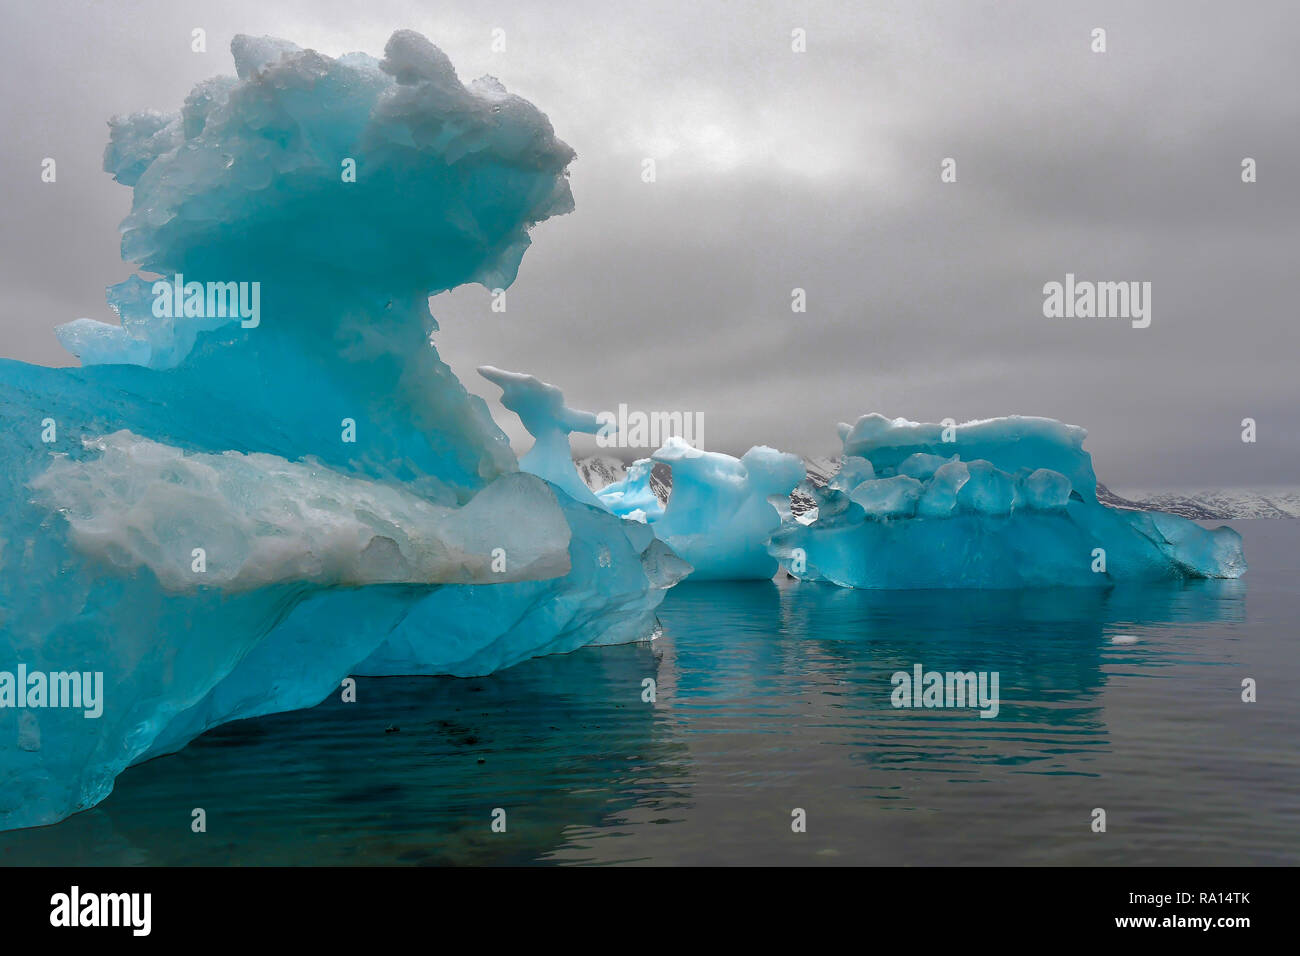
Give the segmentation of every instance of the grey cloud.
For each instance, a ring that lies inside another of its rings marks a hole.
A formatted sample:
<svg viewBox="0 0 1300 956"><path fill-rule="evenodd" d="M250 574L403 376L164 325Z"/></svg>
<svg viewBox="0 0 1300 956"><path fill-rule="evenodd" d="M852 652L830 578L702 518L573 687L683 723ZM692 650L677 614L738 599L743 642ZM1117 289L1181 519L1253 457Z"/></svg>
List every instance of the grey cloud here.
<svg viewBox="0 0 1300 956"><path fill-rule="evenodd" d="M10 12L0 71L10 95L0 107L5 130L6 218L0 229L0 352L29 361L67 363L50 330L80 314L103 319L102 287L125 276L115 240L130 194L98 170L109 114L148 107L176 108L195 81L233 68L223 46L235 32L276 33L300 43L378 52L390 30L409 25L441 45L465 78L489 71L540 107L579 155L571 170L577 211L539 226L502 315L490 311L487 291L468 287L435 298L439 349L468 386L485 396L512 439L523 433L472 371L481 363L530 372L561 387L574 407L702 411L708 446L738 453L759 442L814 455L836 451L835 423L871 411L926 420L1041 413L1086 426L1101 478L1116 487L1295 484L1300 471L1294 269L1297 238L1300 83L1292 49L1300 17L1294 5L965 3L703 4L502 3L422 10L389 2L233 3L54 3ZM1043 319L1041 286L1071 271L1083 278L1152 281L1155 321L1144 331L1111 321ZM43 188L36 176L42 155L59 157L59 184ZM190 54L187 33L198 24L209 29L210 53ZM1247 154L1259 160L1260 183L1242 185L1238 163ZM640 158L659 149L657 183L640 182ZM1088 52L1091 27L1108 29L1109 53ZM507 29L509 53L490 55L489 29ZM1258 418L1260 443L1242 445L1239 421ZM958 159L958 184L939 183L939 160ZM790 28L807 27L808 53L789 52ZM807 289L809 313L790 313L790 289Z"/></svg>

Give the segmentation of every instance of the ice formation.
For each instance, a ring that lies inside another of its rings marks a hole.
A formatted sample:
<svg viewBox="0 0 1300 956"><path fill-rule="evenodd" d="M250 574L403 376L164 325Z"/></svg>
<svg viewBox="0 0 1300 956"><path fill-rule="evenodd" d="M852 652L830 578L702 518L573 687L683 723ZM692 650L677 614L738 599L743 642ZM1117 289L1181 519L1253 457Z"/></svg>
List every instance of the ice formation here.
<svg viewBox="0 0 1300 956"><path fill-rule="evenodd" d="M634 462L624 479L593 493L580 478L573 459L569 436L573 432L596 433L602 426L596 414L567 407L561 390L532 376L486 366L479 369L481 375L503 389L502 405L516 413L536 442L520 462L520 468L563 489L573 500L596 505L620 516L649 526L644 539L664 542L672 554L690 566L694 579L771 579L778 564L766 549L772 533L780 527L780 509L768 499L786 500L805 473L800 458L764 446L754 447L741 460L722 453L701 451L679 437L670 437L650 458ZM666 509L649 487L651 469L656 462L671 467L674 488Z"/></svg>
<svg viewBox="0 0 1300 956"><path fill-rule="evenodd" d="M1208 530L1185 518L1154 512L1119 511L1100 504L1090 455L1082 448L1085 430L1045 418L1011 417L948 426L866 415L853 425L839 426L845 454L840 472L822 489L805 482L800 490L817 500L817 512L796 519L789 514L769 546L784 570L797 578L863 588L1005 588L1047 586L1108 586L1121 581L1184 577L1238 577L1246 570L1239 534L1227 527Z"/></svg>
<svg viewBox="0 0 1300 956"><path fill-rule="evenodd" d="M176 747L221 721L316 704L349 674L424 673L482 674L537 654L651 635L655 606L687 568L646 530L519 468L505 436L432 348L428 296L467 282L504 287L512 281L534 224L573 208L565 169L574 156L541 112L490 77L463 86L445 55L423 37L405 30L392 35L382 60L355 53L335 59L276 39L237 37L232 45L237 75L200 83L177 113L146 112L113 119L104 168L134 193L122 231L122 256L143 270L107 291L120 326L80 318L58 333L83 367L57 370L0 359L0 422L8 436L0 476L0 671L103 673L103 714L94 720L73 709L0 706L0 829L49 823L102 800L125 766Z"/></svg>
<svg viewBox="0 0 1300 956"><path fill-rule="evenodd" d="M760 446L738 459L671 441L597 495L580 483L567 448L571 431L595 431L596 417L567 407L560 392L529 376L483 367L536 440L521 464L480 399L469 394L432 347L428 296L468 282L509 286L537 223L573 208L566 170L574 154L536 108L488 77L463 86L445 55L419 34L393 34L380 61L358 53L334 59L276 39L237 37L232 44L237 75L199 83L178 113L143 112L113 120L104 168L134 193L122 230L122 257L143 270L107 290L120 325L79 318L57 332L82 367L58 370L0 359L0 423L6 435L0 479L0 829L49 823L104 799L120 771L228 720L317 704L350 674L484 674L535 655L651 636L664 592L692 570L698 578L768 578L781 566L797 577L865 588L1108 583L1118 578L1242 573L1239 538L1166 515L1115 511L1100 505L1082 430L1041 419L1005 419L944 429L870 416L843 430L845 464L826 489L811 489L818 511L794 520L788 495L805 473L800 459ZM102 674L102 714L48 704L45 692L15 707L7 673L39 674L65 689L69 673ZM673 494L662 508L649 485L654 463L672 467Z"/></svg>
<svg viewBox="0 0 1300 956"><path fill-rule="evenodd" d="M681 438L671 437L649 459L634 463L624 481L603 488L597 497L614 512L647 521L656 535L695 569L692 576L697 579L768 579L777 571L777 562L768 552L768 541L781 524L781 512L771 499L788 504L788 495L806 474L801 459L765 446L752 447L740 460L720 452L699 451ZM666 507L661 508L649 486L650 468L655 461L668 465L672 471L672 490Z"/></svg>
<svg viewBox="0 0 1300 956"><path fill-rule="evenodd" d="M575 500L598 505L598 499L580 478L574 466L569 436L573 432L595 434L601 427L594 413L576 410L565 405L563 394L556 386L542 382L531 375L506 371L489 366L483 366L478 369L480 375L502 388L502 405L517 415L534 440L534 445L520 460L519 469L543 478L560 487Z"/></svg>
<svg viewBox="0 0 1300 956"><path fill-rule="evenodd" d="M569 527L551 488L525 474L503 474L460 508L435 505L400 488L261 453L190 454L122 431L85 443L96 455L80 460L57 458L31 482L36 504L66 516L71 544L83 554L128 571L148 569L164 590L179 592L215 587L231 594L294 580L327 587L390 583L495 583L561 577L569 572ZM194 571L194 554L176 546L178 541L204 542L201 573ZM491 551L508 540L510 560L493 569Z"/></svg>
<svg viewBox="0 0 1300 956"><path fill-rule="evenodd" d="M664 513L664 507L651 486L652 469L655 463L651 458L637 460L627 468L623 479L609 483L595 493L606 508L615 513L645 523L657 520Z"/></svg>

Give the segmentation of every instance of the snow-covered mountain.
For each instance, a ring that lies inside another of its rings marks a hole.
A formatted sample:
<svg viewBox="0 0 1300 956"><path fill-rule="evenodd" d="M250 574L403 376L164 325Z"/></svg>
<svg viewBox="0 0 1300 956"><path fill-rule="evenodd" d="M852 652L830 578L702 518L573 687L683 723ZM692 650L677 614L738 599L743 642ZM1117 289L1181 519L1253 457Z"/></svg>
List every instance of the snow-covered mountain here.
<svg viewBox="0 0 1300 956"><path fill-rule="evenodd" d="M1099 482L1097 491L1100 502L1111 507L1129 510L1160 511L1198 520L1216 520L1262 518L1300 518L1300 489L1258 491L1247 489L1224 489L1188 492L1140 492L1122 497ZM804 459L809 479L818 486L823 486L838 472L841 460L837 457ZM797 514L814 504L811 500L801 501L802 496L795 491L793 511Z"/></svg>
<svg viewBox="0 0 1300 956"><path fill-rule="evenodd" d="M611 483L622 480L626 477L627 464L621 460L610 456L589 456L575 459L575 465L581 478L588 487L594 491L599 491ZM671 471L666 465L656 464L651 471L650 488L662 503L667 501L671 484Z"/></svg>
<svg viewBox="0 0 1300 956"><path fill-rule="evenodd" d="M612 483L623 480L626 472L626 465L622 460L608 456L589 456L575 460L575 466L583 482L593 491L597 491Z"/></svg>
<svg viewBox="0 0 1300 956"><path fill-rule="evenodd" d="M820 487L825 485L840 469L840 457L816 457L803 459L808 477L814 484Z"/></svg>
<svg viewBox="0 0 1300 956"><path fill-rule="evenodd" d="M1133 510L1157 510L1197 520L1210 520L1260 518L1300 518L1300 490L1287 490L1262 492L1245 489L1225 489L1189 492L1135 492L1126 498L1098 483L1098 500L1112 507Z"/></svg>

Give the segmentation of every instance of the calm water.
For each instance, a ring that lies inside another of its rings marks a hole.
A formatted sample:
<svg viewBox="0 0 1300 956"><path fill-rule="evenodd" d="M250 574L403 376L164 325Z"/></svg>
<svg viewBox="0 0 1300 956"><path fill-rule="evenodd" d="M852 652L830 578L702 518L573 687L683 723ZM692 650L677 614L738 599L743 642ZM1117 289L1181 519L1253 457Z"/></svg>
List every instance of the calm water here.
<svg viewBox="0 0 1300 956"><path fill-rule="evenodd" d="M923 864L1293 864L1300 862L1299 647L1300 522L1234 522L1245 536L1251 569L1245 579L1118 593L871 593L789 583L685 584L670 592L660 615L665 635L651 644L598 648L529 662L484 679L416 678L361 679L355 705L330 700L309 711L239 722L216 730L178 754L130 769L104 804L52 827L0 834L0 864L309 864L732 863ZM1002 712L985 721L975 711L893 709L890 675L920 662L927 669L999 672ZM1244 677L1259 681L1259 703L1240 702ZM190 833L193 807L207 809L208 833ZM1094 807L1107 809L1108 833L1090 832ZM790 832L793 808L807 811L807 833ZM657 703L642 703L642 680L657 680ZM496 807L507 810L507 833L490 831Z"/></svg>

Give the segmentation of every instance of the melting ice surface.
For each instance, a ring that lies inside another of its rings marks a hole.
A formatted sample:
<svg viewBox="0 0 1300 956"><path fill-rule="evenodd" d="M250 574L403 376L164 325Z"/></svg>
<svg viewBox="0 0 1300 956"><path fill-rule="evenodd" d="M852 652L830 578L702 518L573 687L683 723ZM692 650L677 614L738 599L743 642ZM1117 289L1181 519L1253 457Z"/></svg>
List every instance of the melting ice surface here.
<svg viewBox="0 0 1300 956"><path fill-rule="evenodd" d="M574 155L540 111L489 77L463 86L445 55L417 33L398 32L379 60L357 53L333 59L279 40L237 37L232 45L237 75L202 82L177 113L145 112L113 120L104 168L134 193L122 231L122 257L143 271L108 290L120 326L81 319L58 330L82 368L52 369L0 360L0 413L7 436L0 484L0 794L0 829L49 823L102 800L126 765L180 747L207 728L232 719L315 705L351 674L484 674L535 655L651 636L663 592L688 570L647 530L521 470L482 400L469 395L432 347L428 296L470 281L501 287L512 282L534 224L573 207L565 170ZM33 696L18 708L3 677L21 665L30 673L103 672L103 715L97 719ZM155 282L180 284L183 295L163 309Z"/></svg>

